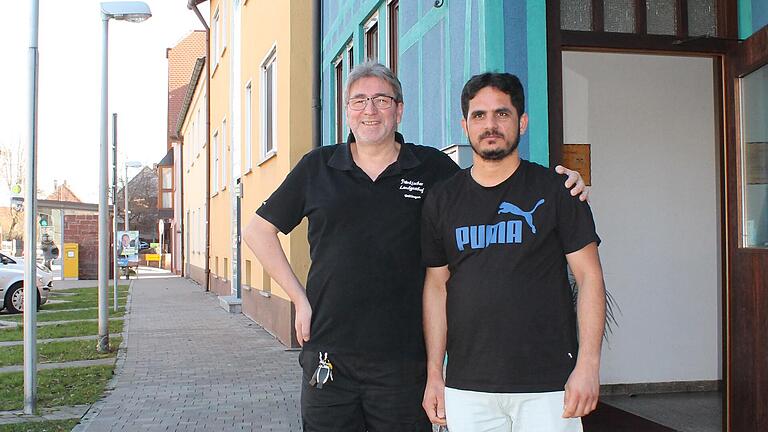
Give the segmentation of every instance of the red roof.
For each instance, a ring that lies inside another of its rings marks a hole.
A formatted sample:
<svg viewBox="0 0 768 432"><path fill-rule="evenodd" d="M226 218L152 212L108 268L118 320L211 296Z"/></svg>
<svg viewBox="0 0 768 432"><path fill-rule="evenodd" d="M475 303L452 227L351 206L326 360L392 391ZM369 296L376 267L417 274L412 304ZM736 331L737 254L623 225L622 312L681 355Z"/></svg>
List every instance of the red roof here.
<svg viewBox="0 0 768 432"><path fill-rule="evenodd" d="M205 31L200 30L192 32L178 43L177 45L167 50L168 66L168 109L167 124L168 148L170 148L170 142L175 137L176 122L184 101L191 75L195 65L197 58L205 56L206 48L206 44Z"/></svg>
<svg viewBox="0 0 768 432"><path fill-rule="evenodd" d="M56 186L54 192L44 199L51 200L73 202L81 203L82 202L70 189L65 181L63 184Z"/></svg>

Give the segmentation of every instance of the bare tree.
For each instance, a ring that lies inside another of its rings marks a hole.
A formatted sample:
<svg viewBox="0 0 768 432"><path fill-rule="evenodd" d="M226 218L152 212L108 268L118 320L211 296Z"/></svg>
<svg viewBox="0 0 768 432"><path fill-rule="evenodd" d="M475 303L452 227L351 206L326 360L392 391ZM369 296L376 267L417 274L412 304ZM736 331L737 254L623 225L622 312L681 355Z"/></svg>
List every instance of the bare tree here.
<svg viewBox="0 0 768 432"><path fill-rule="evenodd" d="M157 171L151 167L146 166L128 182L129 214L129 222L131 230L139 230L141 238L153 241L157 241L157 226L159 217L157 205L158 193L158 182ZM121 220L125 214L124 202L125 178L121 180L122 186L117 192L118 216Z"/></svg>
<svg viewBox="0 0 768 432"><path fill-rule="evenodd" d="M0 175L4 184L10 192L14 185L22 185L25 180L25 156L20 139L14 148L4 144L0 146ZM4 239L21 239L23 235L23 210L14 208L8 203L0 203L4 208L7 204L9 209L7 222L3 224L3 230L2 234Z"/></svg>

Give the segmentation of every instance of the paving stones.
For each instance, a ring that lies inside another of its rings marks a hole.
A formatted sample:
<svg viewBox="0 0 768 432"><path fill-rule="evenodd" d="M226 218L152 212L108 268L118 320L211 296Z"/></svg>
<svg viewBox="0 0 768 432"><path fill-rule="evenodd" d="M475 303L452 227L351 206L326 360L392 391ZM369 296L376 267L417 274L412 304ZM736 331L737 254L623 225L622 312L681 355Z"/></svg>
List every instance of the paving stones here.
<svg viewBox="0 0 768 432"><path fill-rule="evenodd" d="M301 431L299 410L300 372L297 360L299 352L287 350L268 333L244 316L229 314L219 307L217 298L184 278L165 278L140 279L133 282L130 312L124 332L125 351L118 355L117 372L106 397L94 405L74 431L237 431L241 430L289 432Z"/></svg>

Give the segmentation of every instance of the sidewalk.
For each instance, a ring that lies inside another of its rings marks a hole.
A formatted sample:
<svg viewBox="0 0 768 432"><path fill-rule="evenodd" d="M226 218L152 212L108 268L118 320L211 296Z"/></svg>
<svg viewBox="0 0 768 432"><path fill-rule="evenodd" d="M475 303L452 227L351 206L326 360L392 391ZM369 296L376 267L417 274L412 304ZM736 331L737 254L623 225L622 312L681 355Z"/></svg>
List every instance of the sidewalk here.
<svg viewBox="0 0 768 432"><path fill-rule="evenodd" d="M92 407L74 431L233 431L248 430L293 432L301 430L298 405L300 374L296 352L289 351L264 330L241 314L229 314L219 307L217 298L184 278L167 277L141 278L133 282L130 312L123 335L127 350L119 355L115 379L111 382L114 389Z"/></svg>

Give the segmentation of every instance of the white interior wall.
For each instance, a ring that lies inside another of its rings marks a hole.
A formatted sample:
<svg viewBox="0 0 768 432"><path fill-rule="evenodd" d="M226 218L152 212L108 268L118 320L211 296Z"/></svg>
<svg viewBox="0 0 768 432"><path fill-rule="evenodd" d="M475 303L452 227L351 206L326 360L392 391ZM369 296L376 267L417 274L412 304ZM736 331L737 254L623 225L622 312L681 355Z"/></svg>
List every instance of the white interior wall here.
<svg viewBox="0 0 768 432"><path fill-rule="evenodd" d="M564 142L591 144L591 203L602 244L600 250L607 287L619 305L618 324L604 345L601 378L603 384L713 380L721 378L721 277L717 150L715 124L713 60L708 58L565 52L563 58Z"/></svg>

